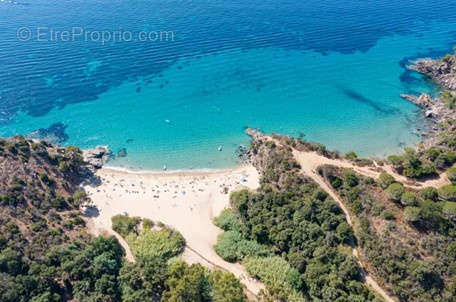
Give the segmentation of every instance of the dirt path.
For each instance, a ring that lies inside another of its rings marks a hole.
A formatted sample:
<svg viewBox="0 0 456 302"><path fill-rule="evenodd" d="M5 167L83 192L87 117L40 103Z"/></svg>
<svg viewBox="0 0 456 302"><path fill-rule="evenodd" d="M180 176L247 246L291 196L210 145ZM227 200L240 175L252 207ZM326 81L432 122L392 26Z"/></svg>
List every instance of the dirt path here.
<svg viewBox="0 0 456 302"><path fill-rule="evenodd" d="M328 159L315 153L297 151L293 149L293 154L300 165L304 174L309 177L321 187L324 191L328 193L331 198L336 201L345 214L348 224L353 228L353 222L348 210L338 195L329 186L317 172L316 169L323 164L329 164L341 167L352 168L358 171L358 169L350 163L345 161ZM396 300L389 296L365 270L360 259L358 248L353 248L353 254L357 259L362 269L365 281L370 287L388 302L395 302ZM376 176L378 172L374 172L368 169L362 168L362 174L367 175L372 177Z"/></svg>
<svg viewBox="0 0 456 302"><path fill-rule="evenodd" d="M305 152L294 150L292 151L297 161L301 164L302 168L308 172L312 172L316 173L317 168L322 165L331 165L344 168L350 168L359 174L377 179L382 172L386 172L394 177L398 181L402 182L407 187L415 189L421 189L429 186L438 187L449 184L451 184L447 177L446 173L441 174L435 178L422 181L415 181L407 178L407 177L400 175L393 170L391 166L387 165L380 166L375 163L375 167L359 167L346 160L336 159L330 159L318 154L315 152Z"/></svg>

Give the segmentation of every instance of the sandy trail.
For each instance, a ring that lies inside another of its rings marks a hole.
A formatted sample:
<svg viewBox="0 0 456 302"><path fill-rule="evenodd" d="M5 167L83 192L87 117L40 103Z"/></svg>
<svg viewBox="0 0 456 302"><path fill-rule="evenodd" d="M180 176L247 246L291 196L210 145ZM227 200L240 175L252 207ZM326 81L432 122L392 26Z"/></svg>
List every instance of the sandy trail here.
<svg viewBox="0 0 456 302"><path fill-rule="evenodd" d="M336 166L348 168L352 168L359 172L351 163L345 161L328 159L316 153L308 152L301 152L293 149L293 153L296 159L301 166L301 168L305 175L309 177L321 187L324 191L328 193L331 198L336 201L344 213L348 223L353 229L353 222L348 210L336 192L332 189L329 186L321 176L317 173L316 169L321 165L330 164ZM391 302L395 302L396 300L389 296L365 270L359 257L359 251L357 247L352 250L354 256L358 259L359 264L362 269L364 277L366 283L386 301ZM361 168L362 173L361 174L373 177L378 173L365 168Z"/></svg>
<svg viewBox="0 0 456 302"><path fill-rule="evenodd" d="M100 186L86 186L85 189L99 211L98 216L93 217L91 230L93 234L106 233L117 235L121 243L127 251L127 256L131 261L133 258L124 240L111 229L111 217L117 214L122 214L126 213L130 216L137 216L150 219L156 222L160 221L169 226L173 227L183 235L188 245L182 257L189 263L199 263L211 268L216 267L233 273L246 287L249 292L255 295L264 287L262 283L250 277L243 267L239 264L226 262L214 252L213 246L217 241L217 236L223 231L214 225L212 219L220 213L224 208L229 206L229 192L244 187L255 189L259 187L259 176L257 170L252 166L245 166L235 169L207 172L134 172L122 171L104 168L96 172L102 181Z"/></svg>
<svg viewBox="0 0 456 302"><path fill-rule="evenodd" d="M306 152L294 150L292 151L297 161L301 164L303 171L308 172L316 171L317 168L322 165L331 165L343 168L350 168L359 174L377 179L382 172L386 172L394 177L398 181L402 182L407 187L415 189L421 189L430 186L439 187L450 183L445 172L435 178L421 181L412 180L395 172L391 166L387 165L380 166L375 163L375 167L359 167L346 160L336 159L329 159L315 152Z"/></svg>

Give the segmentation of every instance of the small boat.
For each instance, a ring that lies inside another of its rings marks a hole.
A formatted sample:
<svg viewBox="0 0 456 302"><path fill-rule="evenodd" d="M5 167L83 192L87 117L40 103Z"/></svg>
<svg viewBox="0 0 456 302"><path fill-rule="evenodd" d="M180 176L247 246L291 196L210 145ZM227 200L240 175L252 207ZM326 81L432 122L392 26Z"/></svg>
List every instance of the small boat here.
<svg viewBox="0 0 456 302"><path fill-rule="evenodd" d="M165 164L163 167L164 172L165 171L167 170L167 166Z"/></svg>
<svg viewBox="0 0 456 302"><path fill-rule="evenodd" d="M222 151L223 147L221 146L219 146L218 149L218 151Z"/></svg>

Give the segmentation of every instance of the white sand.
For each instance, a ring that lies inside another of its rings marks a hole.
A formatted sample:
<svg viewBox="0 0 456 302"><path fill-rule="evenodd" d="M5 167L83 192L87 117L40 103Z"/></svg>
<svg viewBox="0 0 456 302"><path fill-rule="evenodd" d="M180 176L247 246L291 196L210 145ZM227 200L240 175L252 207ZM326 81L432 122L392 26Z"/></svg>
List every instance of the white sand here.
<svg viewBox="0 0 456 302"><path fill-rule="evenodd" d="M212 219L220 213L224 208L229 206L229 194L224 193L244 187L255 190L259 185L259 174L253 166L244 166L235 169L216 171L174 172L134 172L105 168L96 172L102 181L101 186L86 186L85 188L99 212L98 216L92 218L90 230L95 234L106 232L112 234L111 225L111 216L126 213L130 216L137 216L150 219L156 222L160 221L178 230L185 238L188 246L183 255L184 259L191 263L197 262L209 267L218 267L231 272L238 277L251 293L257 294L264 286L259 282L250 278L241 265L226 262L215 253L213 246L217 240L217 236L223 231L214 225Z"/></svg>

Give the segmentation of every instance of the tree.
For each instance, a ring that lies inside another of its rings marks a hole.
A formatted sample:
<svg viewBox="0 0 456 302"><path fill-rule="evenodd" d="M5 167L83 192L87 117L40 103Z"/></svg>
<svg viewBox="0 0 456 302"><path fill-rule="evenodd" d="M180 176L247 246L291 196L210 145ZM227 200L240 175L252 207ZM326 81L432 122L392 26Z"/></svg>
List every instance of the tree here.
<svg viewBox="0 0 456 302"><path fill-rule="evenodd" d="M118 214L120 215L116 215L111 218L112 224L112 229L118 233L123 237L125 238L127 236L131 233L133 233L137 234L138 232L138 226L141 220L139 217L127 217L129 216Z"/></svg>
<svg viewBox="0 0 456 302"><path fill-rule="evenodd" d="M208 272L200 264L194 264L190 266L183 262L179 261L170 265L167 282L168 290L163 293L162 300L164 302L182 302L186 301L199 302L210 302L211 298L210 294L211 290L208 278Z"/></svg>
<svg viewBox="0 0 456 302"><path fill-rule="evenodd" d="M389 174L385 172L383 172L379 175L378 180L378 182L383 189L385 189L389 186L395 182L395 181L394 177Z"/></svg>
<svg viewBox="0 0 456 302"><path fill-rule="evenodd" d="M349 160L356 160L358 157L356 153L352 151L349 152L345 154L345 158Z"/></svg>
<svg viewBox="0 0 456 302"><path fill-rule="evenodd" d="M436 188L432 187L427 187L418 192L422 199L427 200L437 201L438 199L438 191Z"/></svg>
<svg viewBox="0 0 456 302"><path fill-rule="evenodd" d="M344 178L345 182L349 187L353 187L357 186L359 181L357 176L355 172L353 170L347 169L345 170L344 171Z"/></svg>
<svg viewBox="0 0 456 302"><path fill-rule="evenodd" d="M400 201L401 197L405 190L402 184L400 183L394 183L390 185L387 187L386 192L389 198L394 201Z"/></svg>
<svg viewBox="0 0 456 302"><path fill-rule="evenodd" d="M442 212L446 218L455 222L456 222L456 202L445 202L443 206Z"/></svg>
<svg viewBox="0 0 456 302"><path fill-rule="evenodd" d="M239 280L232 274L219 271L215 271L211 274L210 281L212 288L212 302L243 302L247 301L243 291L243 287Z"/></svg>
<svg viewBox="0 0 456 302"><path fill-rule="evenodd" d="M119 273L119 277L122 294L122 302L136 302L142 301L146 302L151 301L158 301L165 289L165 284L167 276L167 266L164 260L158 257L147 259L140 259L135 263L130 263L126 262Z"/></svg>
<svg viewBox="0 0 456 302"><path fill-rule="evenodd" d="M456 185L447 185L442 187L441 187L438 192L440 199L448 201L456 201Z"/></svg>
<svg viewBox="0 0 456 302"><path fill-rule="evenodd" d="M419 221L420 217L420 209L419 207L411 206L407 206L404 211L405 219L409 222L415 222Z"/></svg>
<svg viewBox="0 0 456 302"><path fill-rule="evenodd" d="M449 180L454 184L456 184L456 166L454 166L452 167L447 170L447 175Z"/></svg>
<svg viewBox="0 0 456 302"><path fill-rule="evenodd" d="M401 204L404 206L416 206L418 203L418 199L417 195L413 192L409 191L407 191L403 193L401 197Z"/></svg>

